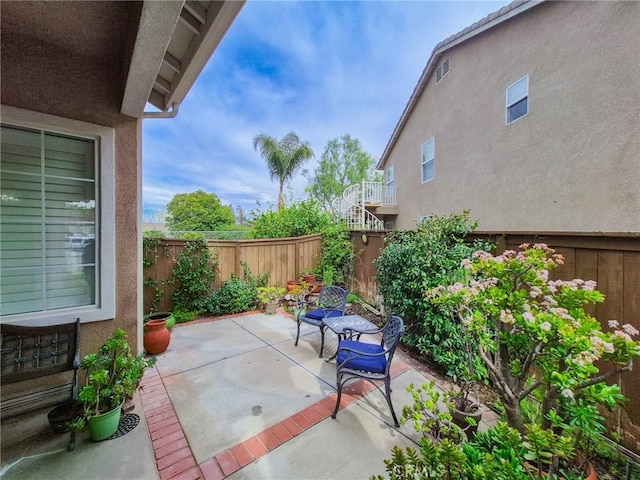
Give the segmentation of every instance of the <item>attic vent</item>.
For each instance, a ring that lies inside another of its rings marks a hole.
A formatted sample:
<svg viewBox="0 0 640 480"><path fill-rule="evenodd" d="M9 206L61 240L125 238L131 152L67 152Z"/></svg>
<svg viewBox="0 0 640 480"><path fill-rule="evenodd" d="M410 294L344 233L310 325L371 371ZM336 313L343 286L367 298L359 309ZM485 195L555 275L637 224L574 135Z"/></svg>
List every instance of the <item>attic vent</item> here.
<svg viewBox="0 0 640 480"><path fill-rule="evenodd" d="M449 71L449 58L448 58L444 60L444 62L437 68L436 75L436 85Z"/></svg>

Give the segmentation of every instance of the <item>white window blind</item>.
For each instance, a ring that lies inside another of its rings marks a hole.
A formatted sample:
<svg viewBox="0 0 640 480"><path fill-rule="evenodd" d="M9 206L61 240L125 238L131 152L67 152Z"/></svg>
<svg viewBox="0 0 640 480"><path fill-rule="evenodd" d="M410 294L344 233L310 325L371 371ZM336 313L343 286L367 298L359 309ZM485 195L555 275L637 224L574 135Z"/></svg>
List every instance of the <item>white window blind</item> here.
<svg viewBox="0 0 640 480"><path fill-rule="evenodd" d="M433 179L435 174L435 140L433 136L426 142L422 145L421 154L421 170L422 184Z"/></svg>
<svg viewBox="0 0 640 480"><path fill-rule="evenodd" d="M0 282L0 312L5 315L48 311L96 304L96 253L97 223L96 144L95 140L54 134L45 131L11 126L1 126L0 183L1 189L0 218L0 264L2 271Z"/></svg>

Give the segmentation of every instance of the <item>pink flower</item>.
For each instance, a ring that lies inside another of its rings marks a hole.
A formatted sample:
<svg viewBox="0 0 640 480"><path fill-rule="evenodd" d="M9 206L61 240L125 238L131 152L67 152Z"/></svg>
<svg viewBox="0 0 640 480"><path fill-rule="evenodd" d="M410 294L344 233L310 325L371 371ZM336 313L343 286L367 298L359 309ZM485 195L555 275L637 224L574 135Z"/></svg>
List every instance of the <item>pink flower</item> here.
<svg viewBox="0 0 640 480"><path fill-rule="evenodd" d="M623 331L625 332L630 336L634 336L638 335L639 331L634 327L630 324L626 324L622 326Z"/></svg>
<svg viewBox="0 0 640 480"><path fill-rule="evenodd" d="M501 310L500 315L500 321L503 323L507 324L511 324L515 323L515 319L510 310Z"/></svg>
<svg viewBox="0 0 640 480"><path fill-rule="evenodd" d="M523 319L530 323L534 323L535 322L535 318L533 314L531 312L527 311L523 314Z"/></svg>
<svg viewBox="0 0 640 480"><path fill-rule="evenodd" d="M608 322L608 326L611 328L617 328L619 326L619 322L616 320L609 320Z"/></svg>
<svg viewBox="0 0 640 480"><path fill-rule="evenodd" d="M548 322L543 322L540 326L541 330L542 330L547 332L551 330L552 325Z"/></svg>
<svg viewBox="0 0 640 480"><path fill-rule="evenodd" d="M596 289L597 283L596 282L592 280L589 280L585 282L582 288L586 291L592 291Z"/></svg>

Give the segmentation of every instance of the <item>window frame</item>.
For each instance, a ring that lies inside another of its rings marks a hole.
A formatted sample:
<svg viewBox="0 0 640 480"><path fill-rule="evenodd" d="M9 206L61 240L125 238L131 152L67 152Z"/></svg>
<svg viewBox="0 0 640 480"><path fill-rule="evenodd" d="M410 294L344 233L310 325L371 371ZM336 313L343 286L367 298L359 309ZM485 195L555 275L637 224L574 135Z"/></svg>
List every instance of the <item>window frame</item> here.
<svg viewBox="0 0 640 480"><path fill-rule="evenodd" d="M424 184L434 180L435 178L435 137L431 137L421 145L420 154L421 161L420 166L420 171L421 183ZM431 177L426 179L424 177L424 166L431 161L433 162L433 173ZM433 156L425 161L424 159L425 157L424 153L425 147L431 142L433 146L432 150L433 152Z"/></svg>
<svg viewBox="0 0 640 480"><path fill-rule="evenodd" d="M505 106L506 104L505 113L505 124L509 125L528 115L530 109L529 94L529 76L530 75L526 74L515 82L508 86L505 91ZM526 94L516 100L509 102L509 90L524 80L526 80ZM527 106L526 113L510 121L509 118L509 109L526 98Z"/></svg>
<svg viewBox="0 0 640 480"><path fill-rule="evenodd" d="M395 181L394 166L389 166L385 172L385 186L393 186L395 183Z"/></svg>
<svg viewBox="0 0 640 480"><path fill-rule="evenodd" d="M41 130L47 132L94 140L96 147L96 158L95 173L97 190L96 195L96 222L99 232L96 238L96 267L98 271L96 278L96 304L91 305L17 314L3 315L3 322L31 326L53 325L72 321L79 317L82 323L106 320L115 318L116 305L115 270L116 257L115 242L115 129L37 112L2 105L2 125Z"/></svg>

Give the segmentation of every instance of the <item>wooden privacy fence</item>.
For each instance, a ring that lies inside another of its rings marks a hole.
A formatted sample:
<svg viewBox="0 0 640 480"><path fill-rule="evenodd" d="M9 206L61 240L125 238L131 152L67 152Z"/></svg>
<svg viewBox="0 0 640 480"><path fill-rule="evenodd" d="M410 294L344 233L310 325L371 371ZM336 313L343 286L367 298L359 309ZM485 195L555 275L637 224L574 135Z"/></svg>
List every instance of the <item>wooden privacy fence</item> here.
<svg viewBox="0 0 640 480"><path fill-rule="evenodd" d="M490 240L496 244L498 254L508 250L517 250L522 243L545 243L565 257L565 263L550 274L555 279L569 280L576 278L596 281L598 290L605 295L605 302L588 308L588 313L597 318L607 331L609 320L616 320L621 324L629 323L640 331L640 238L629 236L602 236L571 234L556 234L475 233L469 237ZM353 238L357 256L356 269L350 288L368 301L374 303L380 301L377 295L376 270L372 263L384 246L384 232L368 232L364 243L360 233L354 233ZM640 371L640 361L636 361L634 371L622 375L618 380L624 395L631 400L627 403L626 413L613 420L622 431L624 444L636 452L640 452Z"/></svg>
<svg viewBox="0 0 640 480"><path fill-rule="evenodd" d="M315 268L321 251L322 240L321 233L295 238L244 240L209 240L208 245L212 256L218 260L218 275L215 283L216 287L233 275L241 277L243 272L242 263L245 262L253 275L259 275L270 271L269 285L279 285L285 287L289 280L298 279L302 271ZM169 279L177 256L188 240L163 239L157 248L157 261L152 265L144 269L143 275L145 280L144 295L144 312L149 312L155 297L155 287L164 291L155 311L172 311L172 303L173 285L161 282ZM156 282L157 287L147 285L149 281Z"/></svg>

